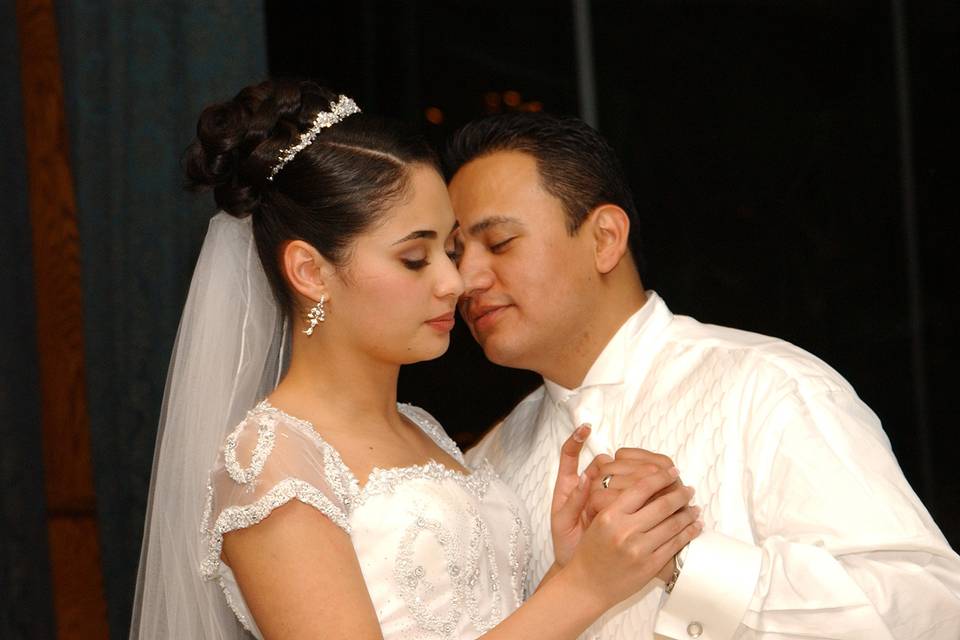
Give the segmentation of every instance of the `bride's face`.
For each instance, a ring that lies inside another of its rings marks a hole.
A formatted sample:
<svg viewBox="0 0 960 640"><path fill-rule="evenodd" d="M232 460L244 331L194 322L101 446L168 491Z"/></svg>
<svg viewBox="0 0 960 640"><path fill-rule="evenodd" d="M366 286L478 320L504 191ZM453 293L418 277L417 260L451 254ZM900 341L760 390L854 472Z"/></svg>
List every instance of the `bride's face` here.
<svg viewBox="0 0 960 640"><path fill-rule="evenodd" d="M435 169L424 165L414 165L405 197L385 212L381 221L355 241L346 264L331 291L330 309L340 325L337 334L378 361L403 364L435 358L446 351L454 321L456 303L463 290L463 282L450 256L453 249L452 233L455 219L444 182Z"/></svg>

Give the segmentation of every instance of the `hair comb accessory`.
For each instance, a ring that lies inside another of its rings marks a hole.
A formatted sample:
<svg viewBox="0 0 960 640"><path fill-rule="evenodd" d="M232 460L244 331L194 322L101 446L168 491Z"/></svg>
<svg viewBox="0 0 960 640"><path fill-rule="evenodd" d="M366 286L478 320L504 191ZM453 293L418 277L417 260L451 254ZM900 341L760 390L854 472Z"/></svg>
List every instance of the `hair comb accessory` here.
<svg viewBox="0 0 960 640"><path fill-rule="evenodd" d="M310 128L301 134L298 143L282 150L278 156L277 163L272 169L267 181L272 181L279 171L287 164L302 150L311 144L321 130L330 127L351 115L362 111L352 99L344 95L340 95L337 102L330 102L330 111L322 111L317 113Z"/></svg>

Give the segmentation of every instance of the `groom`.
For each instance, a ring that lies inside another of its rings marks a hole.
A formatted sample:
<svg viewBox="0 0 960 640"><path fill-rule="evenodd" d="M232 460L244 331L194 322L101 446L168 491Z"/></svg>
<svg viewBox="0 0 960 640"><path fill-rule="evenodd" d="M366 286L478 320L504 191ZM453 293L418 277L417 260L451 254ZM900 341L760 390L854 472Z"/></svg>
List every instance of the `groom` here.
<svg viewBox="0 0 960 640"><path fill-rule="evenodd" d="M581 458L581 467L602 453L602 472L608 488L595 479L592 498L597 502L629 484L643 449L672 457L703 510L705 532L681 553L682 569L669 596L659 581L609 612L583 636L587 638L751 638L960 639L960 562L903 476L877 418L841 376L817 358L783 341L673 315L662 298L644 288L637 270L636 209L618 162L604 138L580 121L537 114L509 114L472 122L457 133L448 148L449 189L463 246L459 266L467 287L459 309L487 357L497 364L539 372L545 382L466 455L470 459L487 458L527 504L535 548L531 573L535 586L553 562L549 524L551 493L561 443L580 422L594 425Z"/></svg>

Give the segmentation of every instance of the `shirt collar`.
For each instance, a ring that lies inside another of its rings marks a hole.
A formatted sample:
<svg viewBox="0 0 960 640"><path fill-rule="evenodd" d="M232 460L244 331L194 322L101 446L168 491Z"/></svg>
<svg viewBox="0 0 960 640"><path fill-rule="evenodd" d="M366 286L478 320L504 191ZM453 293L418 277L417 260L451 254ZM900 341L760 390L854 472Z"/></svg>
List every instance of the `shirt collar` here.
<svg viewBox="0 0 960 640"><path fill-rule="evenodd" d="M622 384L626 378L630 349L637 336L643 332L658 307L667 308L655 291L647 291L647 301L625 321L604 348L588 371L581 384L577 389L568 389L557 383L544 378L544 385L547 393L554 402L562 402L571 395L587 387Z"/></svg>

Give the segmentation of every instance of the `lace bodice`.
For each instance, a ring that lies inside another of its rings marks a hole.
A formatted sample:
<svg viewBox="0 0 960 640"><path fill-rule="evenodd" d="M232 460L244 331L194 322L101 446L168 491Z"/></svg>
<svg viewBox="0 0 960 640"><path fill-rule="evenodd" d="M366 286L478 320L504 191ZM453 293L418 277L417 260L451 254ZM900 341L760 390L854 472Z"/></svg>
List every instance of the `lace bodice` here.
<svg viewBox="0 0 960 640"><path fill-rule="evenodd" d="M519 606L526 594L530 547L527 515L517 497L503 484L484 460L467 475L434 461L421 465L387 469L373 468L363 488L337 452L309 423L291 416L262 401L228 437L210 477L203 531L208 553L201 566L203 578L219 581L227 601L245 628L258 638L262 638L229 566L219 558L224 534L256 524L294 498L317 509L350 536L385 638L472 639L489 630ZM400 404L398 409L453 458L464 465L463 455L431 415L418 408Z"/></svg>

